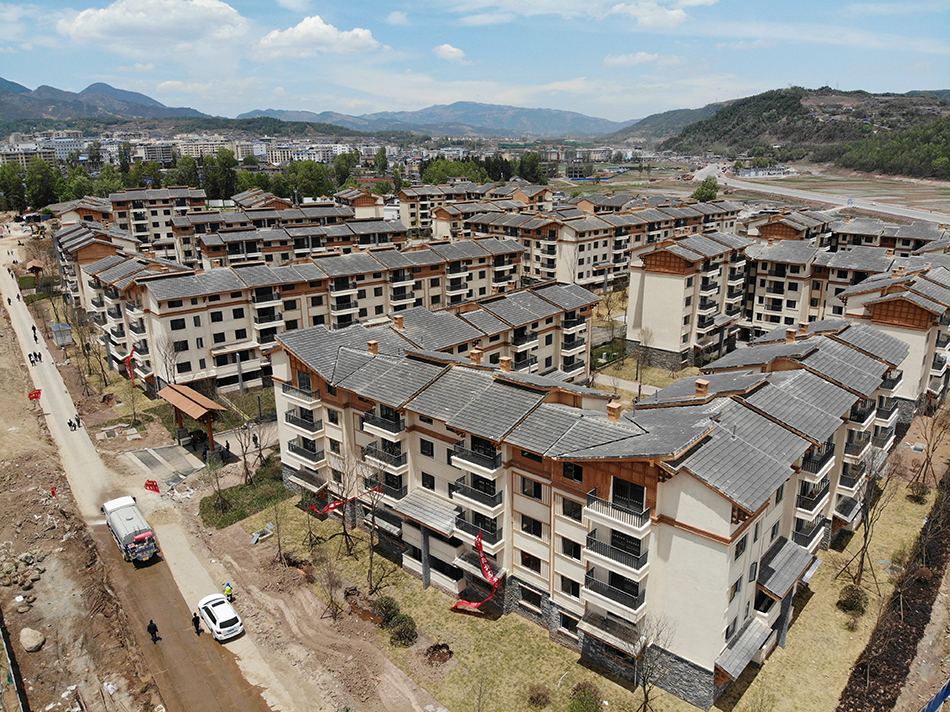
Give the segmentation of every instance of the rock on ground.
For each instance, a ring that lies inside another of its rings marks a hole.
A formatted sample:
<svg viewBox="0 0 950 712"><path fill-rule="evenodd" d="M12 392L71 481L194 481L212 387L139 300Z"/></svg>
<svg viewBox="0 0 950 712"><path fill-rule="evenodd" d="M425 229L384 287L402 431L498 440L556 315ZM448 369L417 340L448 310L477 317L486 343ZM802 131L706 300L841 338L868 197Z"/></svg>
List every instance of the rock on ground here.
<svg viewBox="0 0 950 712"><path fill-rule="evenodd" d="M34 629L28 628L23 628L20 632L20 645L28 652L37 652L42 648L46 641L45 636L40 632Z"/></svg>

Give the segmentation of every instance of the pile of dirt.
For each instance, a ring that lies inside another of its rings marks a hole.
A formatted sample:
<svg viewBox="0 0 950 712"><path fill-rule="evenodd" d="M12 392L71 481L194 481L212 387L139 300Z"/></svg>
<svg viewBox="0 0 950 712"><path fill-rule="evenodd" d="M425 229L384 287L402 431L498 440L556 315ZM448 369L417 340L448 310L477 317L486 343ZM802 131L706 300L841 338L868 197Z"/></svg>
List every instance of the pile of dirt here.
<svg viewBox="0 0 950 712"><path fill-rule="evenodd" d="M453 652L447 643L439 643L431 645L424 651L423 655L427 664L431 666L435 666L443 664L449 661L453 656Z"/></svg>

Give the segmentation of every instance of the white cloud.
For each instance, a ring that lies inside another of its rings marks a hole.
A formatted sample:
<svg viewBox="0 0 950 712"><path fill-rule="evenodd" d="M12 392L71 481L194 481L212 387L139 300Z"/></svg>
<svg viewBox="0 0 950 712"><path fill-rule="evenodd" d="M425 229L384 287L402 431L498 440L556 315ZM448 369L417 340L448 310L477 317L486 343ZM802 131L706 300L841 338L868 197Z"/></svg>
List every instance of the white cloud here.
<svg viewBox="0 0 950 712"><path fill-rule="evenodd" d="M399 11L392 11L387 16L385 21L390 25L401 26L409 26L410 24L407 13Z"/></svg>
<svg viewBox="0 0 950 712"><path fill-rule="evenodd" d="M649 29L671 29L683 23L688 17L687 13L680 7L672 7L660 4L651 0L646 0L642 2L630 3L620 3L611 8L611 14L617 14L626 15L636 19L638 26Z"/></svg>
<svg viewBox="0 0 950 712"><path fill-rule="evenodd" d="M323 21L320 16L312 16L304 19L297 25L286 30L274 30L265 35L258 43L257 54L261 59L304 58L319 53L351 54L373 51L383 46L374 39L370 30L362 28L343 31Z"/></svg>
<svg viewBox="0 0 950 712"><path fill-rule="evenodd" d="M459 23L465 26L482 26L498 24L505 24L515 20L515 15L510 13L481 13L462 17Z"/></svg>
<svg viewBox="0 0 950 712"><path fill-rule="evenodd" d="M229 44L242 38L247 33L247 21L237 10L221 0L117 0L103 9L84 9L73 17L60 19L56 26L59 33L81 43L94 43L120 52L139 55L152 54L159 48L175 52L191 49L194 43Z"/></svg>
<svg viewBox="0 0 950 712"><path fill-rule="evenodd" d="M155 63L143 63L139 62L131 66L116 66L117 71L146 73L154 71L155 67Z"/></svg>
<svg viewBox="0 0 950 712"><path fill-rule="evenodd" d="M460 63L464 61L466 57L465 51L448 44L443 44L433 48L432 52L439 58L447 61Z"/></svg>
<svg viewBox="0 0 950 712"><path fill-rule="evenodd" d="M617 55L607 55L604 59L605 66L624 67L628 67L652 63L657 61L661 55L641 51L633 54Z"/></svg>
<svg viewBox="0 0 950 712"><path fill-rule="evenodd" d="M777 43L772 40L759 39L752 41L741 41L725 43L717 43L716 47L721 50L725 49L738 50L751 50L775 47Z"/></svg>
<svg viewBox="0 0 950 712"><path fill-rule="evenodd" d="M846 9L850 14L860 16L906 16L925 13L936 13L950 11L950 3L938 1L936 2L865 2L849 4Z"/></svg>
<svg viewBox="0 0 950 712"><path fill-rule="evenodd" d="M309 0L277 0L277 4L286 9L296 12L305 12L310 6Z"/></svg>

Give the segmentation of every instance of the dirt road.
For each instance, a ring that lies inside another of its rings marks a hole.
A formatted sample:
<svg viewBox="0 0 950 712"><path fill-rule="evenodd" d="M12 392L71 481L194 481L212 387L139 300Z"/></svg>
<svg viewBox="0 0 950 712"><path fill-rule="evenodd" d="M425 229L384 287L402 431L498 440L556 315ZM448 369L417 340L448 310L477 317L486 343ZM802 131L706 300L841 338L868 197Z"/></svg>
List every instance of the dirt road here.
<svg viewBox="0 0 950 712"><path fill-rule="evenodd" d="M12 259L5 252L16 245L17 235L0 241L0 295L11 300L7 309L25 359L27 353L38 351L43 355L43 362L30 368L34 386L43 390L40 401L50 434L58 448L67 479L83 518L94 532L99 552L109 568L113 584L129 617L168 710L249 710L263 712L270 709L257 688L252 688L245 680L233 654L207 637L197 638L190 626L190 610L173 577L174 567L162 561L144 569L123 563L104 525L99 509L100 503L111 496L129 493L129 485L105 466L84 428L72 432L66 424L76 412L73 402L43 340L34 341L32 330L33 322L25 304L16 298L20 291L6 269ZM155 619L164 640L155 646L144 632L149 619ZM180 547L169 547L166 554L181 553L191 579L195 579L191 552L184 553ZM206 594L218 590L206 572L197 582ZM142 498L146 513L156 505L156 498ZM253 644L244 643L245 654L253 653Z"/></svg>

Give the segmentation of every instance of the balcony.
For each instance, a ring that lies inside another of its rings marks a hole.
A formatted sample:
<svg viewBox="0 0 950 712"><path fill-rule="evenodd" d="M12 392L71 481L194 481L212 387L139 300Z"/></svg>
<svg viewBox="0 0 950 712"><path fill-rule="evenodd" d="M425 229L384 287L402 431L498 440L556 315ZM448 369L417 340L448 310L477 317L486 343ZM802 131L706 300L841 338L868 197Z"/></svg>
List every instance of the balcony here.
<svg viewBox="0 0 950 712"><path fill-rule="evenodd" d="M102 309L104 306L104 301L102 296L98 295L91 300L90 301L91 306L97 309Z"/></svg>
<svg viewBox="0 0 950 712"><path fill-rule="evenodd" d="M806 472L813 474L819 473L834 460L835 448L832 443L830 446L825 446L821 452L808 454L803 458L801 469Z"/></svg>
<svg viewBox="0 0 950 712"><path fill-rule="evenodd" d="M129 324L129 331L134 334L141 336L146 334L146 328L144 324L139 321Z"/></svg>
<svg viewBox="0 0 950 712"><path fill-rule="evenodd" d="M359 305L356 300L346 299L337 299L339 300L332 301L330 307L330 311L335 314L342 314L355 312L359 312Z"/></svg>
<svg viewBox="0 0 950 712"><path fill-rule="evenodd" d="M415 277L411 272L407 273L398 273L398 272L390 275L389 281L392 286L399 285L410 284L415 281Z"/></svg>
<svg viewBox="0 0 950 712"><path fill-rule="evenodd" d="M729 283L732 284L744 281L745 277L745 274L743 270L736 270L734 269L729 271L728 278L727 277Z"/></svg>
<svg viewBox="0 0 950 712"><path fill-rule="evenodd" d="M320 389L313 390L301 388L286 382L282 384L282 391L283 393L307 404L311 404L319 401L321 396Z"/></svg>
<svg viewBox="0 0 950 712"><path fill-rule="evenodd" d="M354 280L348 280L344 281L334 281L329 283L329 290L331 294L339 295L342 296L346 294L355 293L358 291L358 283Z"/></svg>
<svg viewBox="0 0 950 712"><path fill-rule="evenodd" d="M849 412L848 419L852 424L863 424L867 423L875 412L875 403L872 399L871 401L863 401L854 405Z"/></svg>
<svg viewBox="0 0 950 712"><path fill-rule="evenodd" d="M473 537L477 537L479 533L482 535L482 540L485 544L494 545L502 541L503 537L503 528L499 527L493 531L483 529L480 527L467 521L462 514L456 518L456 529Z"/></svg>
<svg viewBox="0 0 950 712"><path fill-rule="evenodd" d="M467 466L474 466L482 470L493 472L499 469L502 464L502 453L498 451L490 452L477 451L466 448L463 443L456 443L453 449L452 464L456 466L456 460L458 460L463 468Z"/></svg>
<svg viewBox="0 0 950 712"><path fill-rule="evenodd" d="M950 335L943 332L938 334L936 342L936 349L945 349L950 342Z"/></svg>
<svg viewBox="0 0 950 712"><path fill-rule="evenodd" d="M877 448L884 450L888 450L894 442L895 434L895 427L892 425L882 431L877 435L872 438L872 444Z"/></svg>
<svg viewBox="0 0 950 712"><path fill-rule="evenodd" d="M368 411L362 415L364 426L368 426L382 430L390 434L397 434L405 431L406 427L406 420L401 418L392 419L381 416L373 411Z"/></svg>
<svg viewBox="0 0 950 712"><path fill-rule="evenodd" d="M946 370L947 362L947 356L943 354L936 354L933 360L932 367L932 373L937 372L933 375L940 375Z"/></svg>
<svg viewBox="0 0 950 712"><path fill-rule="evenodd" d="M538 364L538 360L537 356L530 355L525 358L514 360L512 366L513 370L518 371L529 370Z"/></svg>
<svg viewBox="0 0 950 712"><path fill-rule="evenodd" d="M117 326L109 330L109 332L115 341L116 340L123 341L127 338L127 334L122 326Z"/></svg>
<svg viewBox="0 0 950 712"><path fill-rule="evenodd" d="M853 490L863 478L866 472L866 462L859 465L845 465L839 480L839 486Z"/></svg>
<svg viewBox="0 0 950 712"><path fill-rule="evenodd" d="M106 314L113 319L122 319L122 314L121 307L115 306L116 307L111 307L106 310Z"/></svg>
<svg viewBox="0 0 950 712"><path fill-rule="evenodd" d="M717 283L710 281L703 281L700 286L700 290L699 290L701 294L708 294L717 291L718 287Z"/></svg>
<svg viewBox="0 0 950 712"><path fill-rule="evenodd" d="M812 546L821 535L824 529L824 523L823 523L807 529L792 531L792 540L798 545L811 551Z"/></svg>
<svg viewBox="0 0 950 712"><path fill-rule="evenodd" d="M448 274L464 274L468 272L468 267L460 263L452 263L445 272Z"/></svg>
<svg viewBox="0 0 950 712"><path fill-rule="evenodd" d="M136 352L136 356L145 356L149 355L150 351L147 341L143 339L139 341L133 342L133 346Z"/></svg>
<svg viewBox="0 0 950 712"><path fill-rule="evenodd" d="M271 314L256 315L254 318L254 324L258 325L271 323L281 321L283 317L282 312L276 312Z"/></svg>
<svg viewBox="0 0 950 712"><path fill-rule="evenodd" d="M586 344L586 339L583 337L578 337L571 340L565 340L562 344L561 349L562 353L570 352L582 349L584 349Z"/></svg>
<svg viewBox="0 0 950 712"><path fill-rule="evenodd" d="M413 291L396 292L394 291L391 295L390 303L397 304L412 302L415 300L416 296Z"/></svg>
<svg viewBox="0 0 950 712"><path fill-rule="evenodd" d="M876 419L879 421L883 421L887 425L891 425L898 412L897 402L892 402L888 407L880 406L878 407L876 413Z"/></svg>
<svg viewBox="0 0 950 712"><path fill-rule="evenodd" d="M880 390L894 390L898 388L902 381L903 374L902 370L894 370L887 373L880 386Z"/></svg>
<svg viewBox="0 0 950 712"><path fill-rule="evenodd" d="M142 312L142 304L131 301L125 301L126 312L130 314Z"/></svg>
<svg viewBox="0 0 950 712"><path fill-rule="evenodd" d="M798 494L796 504L798 509L812 513L824 502L829 492L830 484L829 480L823 479L819 488L811 490L804 494Z"/></svg>
<svg viewBox="0 0 950 712"><path fill-rule="evenodd" d="M87 280L87 284L90 289L97 290L101 288L98 280L94 278Z"/></svg>
<svg viewBox="0 0 950 712"><path fill-rule="evenodd" d="M562 320L562 330L566 331L569 330L578 329L586 325L586 318L566 318Z"/></svg>
<svg viewBox="0 0 950 712"><path fill-rule="evenodd" d="M594 494L595 490L587 495L586 508L589 514L593 514L595 518L602 518L609 527L616 523L621 523L636 530L646 530L650 524L650 507L639 511L629 507L599 498Z"/></svg>
<svg viewBox="0 0 950 712"><path fill-rule="evenodd" d="M464 281L454 282L456 281L450 281L446 286L445 290L448 295L454 294L463 293L468 291L468 283Z"/></svg>
<svg viewBox="0 0 950 712"><path fill-rule="evenodd" d="M487 493L472 487L466 484L466 477L462 476L453 484L449 486L449 496L453 499L457 497L467 499L480 504L490 509L500 506L503 501L504 491L497 491L493 493Z"/></svg>
<svg viewBox="0 0 950 712"><path fill-rule="evenodd" d="M391 468L400 468L406 466L408 461L408 453L393 454L381 448L376 442L369 444L365 449L364 453L365 457L373 460Z"/></svg>
<svg viewBox="0 0 950 712"><path fill-rule="evenodd" d="M785 289L784 285L777 285L775 286L771 286L767 287L766 292L767 294L780 295L785 295Z"/></svg>
<svg viewBox="0 0 950 712"><path fill-rule="evenodd" d="M845 443L845 455L858 459L863 457L871 443L871 437L864 437L862 438L856 438Z"/></svg>
<svg viewBox="0 0 950 712"><path fill-rule="evenodd" d="M566 373L573 373L581 370L585 367L585 362L580 360L576 360L569 364L563 364L560 369Z"/></svg>
<svg viewBox="0 0 950 712"><path fill-rule="evenodd" d="M115 288L109 287L104 290L103 294L106 299L115 302L119 302L120 298L119 292Z"/></svg>
<svg viewBox="0 0 950 712"><path fill-rule="evenodd" d="M715 318L712 316L702 316L697 319L696 326L697 330L701 331L706 330L712 328L715 324Z"/></svg>
<svg viewBox="0 0 950 712"><path fill-rule="evenodd" d="M528 331L521 333L515 333L513 340L514 346L523 348L538 344L538 333L534 331Z"/></svg>
<svg viewBox="0 0 950 712"><path fill-rule="evenodd" d="M323 430L323 420L310 420L300 417L293 411L287 411L285 414L285 421L294 426L302 429L309 433L315 433Z"/></svg>
<svg viewBox="0 0 950 712"><path fill-rule="evenodd" d="M404 498L408 491L408 486L395 487L388 484L383 480L375 478L366 478L365 482L367 489L379 488L384 496L397 500Z"/></svg>
<svg viewBox="0 0 950 712"><path fill-rule="evenodd" d="M707 274L715 272L719 269L719 264L710 262L704 263L701 269L702 273Z"/></svg>
<svg viewBox="0 0 950 712"><path fill-rule="evenodd" d="M295 455L298 456L307 461L315 464L325 460L325 452L322 450L317 451L306 448L292 441L288 442L288 450Z"/></svg>
<svg viewBox="0 0 950 712"><path fill-rule="evenodd" d="M640 612L645 602L645 589L640 590L636 595L612 586L605 582L597 580L592 569L585 576L584 588L588 591L607 599L622 606L635 614Z"/></svg>
<svg viewBox="0 0 950 712"><path fill-rule="evenodd" d="M698 313L705 313L715 311L717 310L719 305L716 301L709 299L702 298L699 302L697 309Z"/></svg>
<svg viewBox="0 0 950 712"><path fill-rule="evenodd" d="M741 288L728 288L726 295L726 299L729 300L741 299L744 294L744 290Z"/></svg>
<svg viewBox="0 0 950 712"><path fill-rule="evenodd" d="M258 306L274 302L281 302L281 296L277 291L273 291L265 294L258 294L252 295L251 302Z"/></svg>
<svg viewBox="0 0 950 712"><path fill-rule="evenodd" d="M940 316L939 325L945 327L950 325L950 311L949 311Z"/></svg>
<svg viewBox="0 0 950 712"><path fill-rule="evenodd" d="M505 283L514 279L515 278L513 273L500 273L502 274L495 273L492 278L492 283L494 284Z"/></svg>
<svg viewBox="0 0 950 712"><path fill-rule="evenodd" d="M636 555L613 546L596 538L597 530L588 533L586 543L587 549L606 558L623 565L635 571L640 571L645 567L648 561L648 552L644 550L641 554Z"/></svg>

